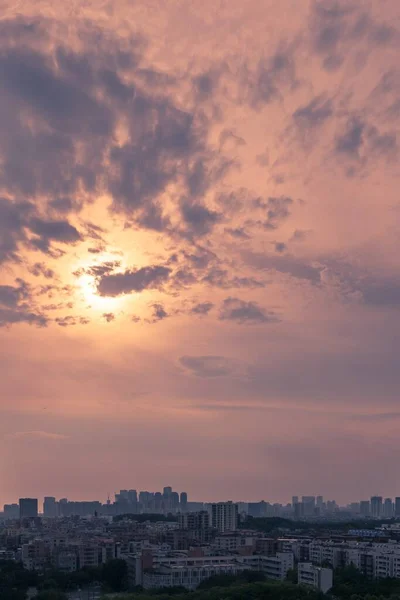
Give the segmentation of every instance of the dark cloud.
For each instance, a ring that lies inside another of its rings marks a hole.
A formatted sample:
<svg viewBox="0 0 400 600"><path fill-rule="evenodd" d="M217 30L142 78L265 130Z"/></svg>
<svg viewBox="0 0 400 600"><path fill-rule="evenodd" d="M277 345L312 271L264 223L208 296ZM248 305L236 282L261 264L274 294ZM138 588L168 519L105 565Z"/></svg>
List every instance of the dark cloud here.
<svg viewBox="0 0 400 600"><path fill-rule="evenodd" d="M337 137L335 147L336 152L346 154L355 157L360 158L360 150L364 142L365 130L365 123L360 119L355 117L348 120L345 131Z"/></svg>
<svg viewBox="0 0 400 600"><path fill-rule="evenodd" d="M259 269L263 269L267 271L273 270L300 279L305 279L314 284L320 283L320 274L323 266L314 266L311 261L299 258L292 255L287 255L281 256L257 253L245 251L241 255L248 264Z"/></svg>
<svg viewBox="0 0 400 600"><path fill-rule="evenodd" d="M97 290L100 296L116 296L124 294L128 294L134 292L140 292L146 289L157 289L168 280L172 270L164 266L153 265L134 270L128 270L122 273L106 274L99 279L97 285Z"/></svg>
<svg viewBox="0 0 400 600"><path fill-rule="evenodd" d="M107 261L99 265L93 265L83 270L83 272L94 277L103 277L104 275L112 273L116 268L120 267L121 261Z"/></svg>
<svg viewBox="0 0 400 600"><path fill-rule="evenodd" d="M279 320L275 314L267 311L261 307L255 302L245 301L232 297L228 297L224 301L220 310L219 319L222 320L230 320L242 324L251 324L274 323L278 322Z"/></svg>
<svg viewBox="0 0 400 600"><path fill-rule="evenodd" d="M250 72L246 70L243 74L242 85L247 96L247 100L253 108L259 108L276 100L281 99L284 91L292 89L297 85L295 62L295 45L287 46L282 45L271 57L260 60L255 72Z"/></svg>
<svg viewBox="0 0 400 600"><path fill-rule="evenodd" d="M297 127L305 133L311 129L319 127L332 117L333 111L332 101L321 96L315 98L307 105L296 110L293 114L293 119Z"/></svg>
<svg viewBox="0 0 400 600"><path fill-rule="evenodd" d="M190 314L202 316L208 315L208 314L212 309L214 305L213 303L209 302L203 302L201 303L195 304L190 310Z"/></svg>
<svg viewBox="0 0 400 600"><path fill-rule="evenodd" d="M82 239L78 230L67 221L48 221L37 218L33 218L28 224L31 231L43 239L50 241L55 241L65 243L74 243Z"/></svg>
<svg viewBox="0 0 400 600"><path fill-rule="evenodd" d="M5 327L16 324L21 323L26 323L30 325L35 325L39 327L44 327L47 325L48 321L47 317L41 314L30 312L29 310L19 309L21 310L6 309L0 308L0 327Z"/></svg>
<svg viewBox="0 0 400 600"><path fill-rule="evenodd" d="M0 198L0 263L9 260L16 260L18 249L20 242L26 240L26 236L24 227L26 221L33 209L32 205L27 203L15 203L5 198Z"/></svg>
<svg viewBox="0 0 400 600"><path fill-rule="evenodd" d="M282 253L286 251L287 249L287 247L285 243L281 242L275 242L274 247L275 245L275 251L279 253Z"/></svg>
<svg viewBox="0 0 400 600"><path fill-rule="evenodd" d="M51 269L47 267L45 263L42 263L39 262L35 263L28 269L30 273L36 277L42 276L47 279L51 279L55 278L55 272Z"/></svg>
<svg viewBox="0 0 400 600"><path fill-rule="evenodd" d="M115 315L113 313L109 312L107 313L103 313L102 318L108 323L109 323L115 320Z"/></svg>
<svg viewBox="0 0 400 600"><path fill-rule="evenodd" d="M347 119L341 132L337 135L334 148L336 155L339 159L343 160L347 168L347 173L352 176L355 172L355 167L351 165L348 161L353 161L353 165L365 166L380 158L391 160L396 158L398 153L397 140L396 131L382 132L375 126L370 124L364 119L355 115L350 115Z"/></svg>
<svg viewBox="0 0 400 600"><path fill-rule="evenodd" d="M236 239L247 240L251 239L251 237L246 231L244 227L238 227L234 228L226 228L225 231L227 233Z"/></svg>
<svg viewBox="0 0 400 600"><path fill-rule="evenodd" d="M362 44L363 52L370 52L376 48L395 42L398 37L398 32L390 25L376 22L368 12L358 3L353 1L331 0L313 0L310 18L310 32L312 48L317 54L321 56L323 68L327 71L335 71L351 56L355 46Z"/></svg>
<svg viewBox="0 0 400 600"><path fill-rule="evenodd" d="M8 285L0 285L0 305L4 307L11 308L15 308L23 301L29 298L29 292L27 286L22 282L20 282L20 285L16 287Z"/></svg>
<svg viewBox="0 0 400 600"><path fill-rule="evenodd" d="M216 267L212 267L203 278L202 281L210 285L224 289L233 288L260 288L265 287L265 283L250 277L239 277L237 276L231 277L227 270Z"/></svg>
<svg viewBox="0 0 400 600"><path fill-rule="evenodd" d="M230 375L233 371L234 367L233 362L229 359L225 357L208 355L209 356L182 356L179 360L181 365L190 372L198 377L207 378L221 377Z"/></svg>
<svg viewBox="0 0 400 600"><path fill-rule="evenodd" d="M280 224L290 216L290 208L293 204L293 199L289 197L282 196L278 197L270 197L266 200L259 198L252 201L255 208L260 208L266 211L266 219L263 223L263 226L267 229L277 229Z"/></svg>
<svg viewBox="0 0 400 600"><path fill-rule="evenodd" d="M169 316L169 315L162 304L160 303L153 303L151 306L152 310L152 314L151 318L147 321L153 324L165 319Z"/></svg>
<svg viewBox="0 0 400 600"><path fill-rule="evenodd" d="M217 222L220 220L221 216L219 213L210 209L204 205L198 202L193 202L184 198L181 202L181 214L184 222L189 233L201 236L209 233Z"/></svg>
<svg viewBox="0 0 400 600"><path fill-rule="evenodd" d="M67 214L71 212L79 212L83 204L69 197L60 197L52 200L48 203L49 208L59 213L63 214Z"/></svg>

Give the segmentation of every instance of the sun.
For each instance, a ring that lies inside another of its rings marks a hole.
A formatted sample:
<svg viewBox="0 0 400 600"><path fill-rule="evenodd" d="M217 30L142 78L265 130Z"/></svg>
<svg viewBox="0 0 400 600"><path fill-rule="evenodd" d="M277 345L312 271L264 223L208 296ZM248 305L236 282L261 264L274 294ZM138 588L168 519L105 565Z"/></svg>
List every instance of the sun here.
<svg viewBox="0 0 400 600"><path fill-rule="evenodd" d="M77 281L78 293L86 308L95 311L102 313L120 311L126 303L127 298L123 296L115 297L110 297L100 296L97 292L97 284L96 279L93 275L84 274L79 277Z"/></svg>

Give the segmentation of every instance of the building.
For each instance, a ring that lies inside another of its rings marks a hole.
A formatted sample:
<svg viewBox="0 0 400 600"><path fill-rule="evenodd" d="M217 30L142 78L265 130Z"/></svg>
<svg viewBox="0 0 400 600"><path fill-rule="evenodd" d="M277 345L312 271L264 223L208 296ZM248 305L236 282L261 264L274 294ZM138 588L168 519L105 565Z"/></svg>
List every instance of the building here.
<svg viewBox="0 0 400 600"><path fill-rule="evenodd" d="M292 553L278 553L274 556L260 556L260 566L259 570L263 572L268 579L272 579L282 581L286 579L288 571L294 568L294 558Z"/></svg>
<svg viewBox="0 0 400 600"><path fill-rule="evenodd" d="M383 516L386 518L392 518L394 510L393 509L393 503L391 498L387 498L384 500L383 509Z"/></svg>
<svg viewBox="0 0 400 600"><path fill-rule="evenodd" d="M370 501L371 511L371 516L375 518L380 518L382 515L382 497L378 496L373 496Z"/></svg>
<svg viewBox="0 0 400 600"><path fill-rule="evenodd" d="M333 583L333 573L332 569L319 567L315 566L310 563L298 563L298 585L304 585L311 586L326 594L332 587Z"/></svg>
<svg viewBox="0 0 400 600"><path fill-rule="evenodd" d="M44 498L43 507L43 513L44 517L54 517L58 516L58 508L56 500L54 497L46 497Z"/></svg>
<svg viewBox="0 0 400 600"><path fill-rule="evenodd" d="M396 497L395 500L395 516L396 518L400 518L400 497Z"/></svg>
<svg viewBox="0 0 400 600"><path fill-rule="evenodd" d="M19 517L20 513L19 505L15 503L16 504L5 504L4 507L4 517L7 519L16 519Z"/></svg>
<svg viewBox="0 0 400 600"><path fill-rule="evenodd" d="M215 503L211 505L211 525L221 533L236 531L238 524L238 505L231 501L225 502Z"/></svg>
<svg viewBox="0 0 400 600"><path fill-rule="evenodd" d="M211 576L223 574L235 575L245 570L263 571L268 578L278 580L284 580L289 569L293 568L293 555L287 554L278 554L274 557L258 556L220 555L195 556L189 553L185 555L174 553L168 556L159 556L146 553L139 556L129 556L127 560L129 576L131 585L142 585L146 589L181 586L191 590L195 589L200 583Z"/></svg>
<svg viewBox="0 0 400 600"><path fill-rule="evenodd" d="M210 514L206 511L199 511L199 512L179 514L178 517L179 528L182 529L196 530L201 529L208 529L210 526Z"/></svg>
<svg viewBox="0 0 400 600"><path fill-rule="evenodd" d="M185 512L187 509L188 500L188 496L186 492L181 492L180 497L180 505L181 511Z"/></svg>
<svg viewBox="0 0 400 600"><path fill-rule="evenodd" d="M20 498L19 501L19 514L20 518L34 518L38 516L38 500L31 498Z"/></svg>
<svg viewBox="0 0 400 600"><path fill-rule="evenodd" d="M369 517L370 515L370 501L366 500L362 500L364 501L360 501L360 515L364 517Z"/></svg>

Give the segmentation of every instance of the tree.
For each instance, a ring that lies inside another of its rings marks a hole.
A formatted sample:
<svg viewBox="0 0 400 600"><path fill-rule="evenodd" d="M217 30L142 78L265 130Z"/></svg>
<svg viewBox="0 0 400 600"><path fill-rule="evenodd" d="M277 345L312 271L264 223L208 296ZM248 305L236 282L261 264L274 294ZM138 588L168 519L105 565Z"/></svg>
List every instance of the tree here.
<svg viewBox="0 0 400 600"><path fill-rule="evenodd" d="M103 583L106 586L112 591L116 592L120 592L127 589L128 585L128 573L127 564L124 560L118 559L113 559L104 564L101 570L100 576Z"/></svg>

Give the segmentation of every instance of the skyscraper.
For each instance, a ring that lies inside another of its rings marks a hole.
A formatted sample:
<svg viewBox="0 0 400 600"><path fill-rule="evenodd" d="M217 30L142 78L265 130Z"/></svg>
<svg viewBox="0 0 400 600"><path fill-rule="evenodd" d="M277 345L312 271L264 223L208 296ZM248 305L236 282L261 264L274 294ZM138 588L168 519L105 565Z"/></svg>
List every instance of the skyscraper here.
<svg viewBox="0 0 400 600"><path fill-rule="evenodd" d="M56 499L53 497L46 497L44 498L43 507L43 513L44 517L56 517L58 513Z"/></svg>
<svg viewBox="0 0 400 600"><path fill-rule="evenodd" d="M396 518L400 518L400 497L396 497L395 500L395 516Z"/></svg>
<svg viewBox="0 0 400 600"><path fill-rule="evenodd" d="M382 497L378 496L373 496L375 497L371 497L370 505L371 507L371 516L375 518L380 518L382 515Z"/></svg>
<svg viewBox="0 0 400 600"><path fill-rule="evenodd" d="M238 505L231 501L227 502L212 503L211 507L211 522L212 526L222 533L229 531L235 531L238 526Z"/></svg>
<svg viewBox="0 0 400 600"><path fill-rule="evenodd" d="M26 518L24 517L33 518L38 516L38 500L31 498L20 498L19 501L19 508L20 518Z"/></svg>
<svg viewBox="0 0 400 600"><path fill-rule="evenodd" d="M383 516L386 518L392 518L393 516L393 503L391 498L387 498L384 500L383 509Z"/></svg>
<svg viewBox="0 0 400 600"><path fill-rule="evenodd" d="M180 497L180 507L183 512L185 512L187 509L188 496L186 492L181 492Z"/></svg>
<svg viewBox="0 0 400 600"><path fill-rule="evenodd" d="M370 501L366 500L362 500L361 502L360 500L360 515L364 517L366 517L370 516Z"/></svg>

